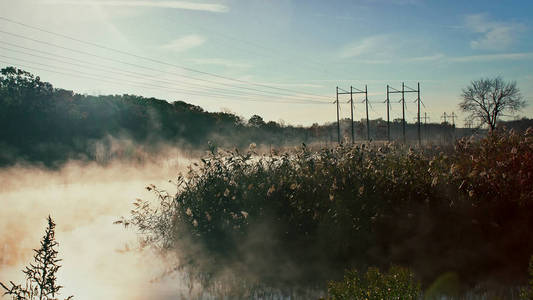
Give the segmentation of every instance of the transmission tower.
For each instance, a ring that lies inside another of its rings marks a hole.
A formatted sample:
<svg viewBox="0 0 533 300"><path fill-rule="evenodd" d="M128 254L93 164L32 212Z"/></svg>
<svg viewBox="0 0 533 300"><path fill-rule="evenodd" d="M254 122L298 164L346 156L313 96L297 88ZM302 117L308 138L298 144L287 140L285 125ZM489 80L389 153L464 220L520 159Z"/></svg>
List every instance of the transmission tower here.
<svg viewBox="0 0 533 300"><path fill-rule="evenodd" d="M455 129L455 119L457 116L453 111L452 114L449 116L452 120L452 125Z"/></svg>
<svg viewBox="0 0 533 300"><path fill-rule="evenodd" d="M430 117L427 116L427 112L424 112L424 122L425 136L427 140L428 136L428 128L427 123L429 119L430 121Z"/></svg>
<svg viewBox="0 0 533 300"><path fill-rule="evenodd" d="M445 112L441 115L441 119L443 119L445 124L447 124L447 120L448 116L446 112Z"/></svg>
<svg viewBox="0 0 533 300"><path fill-rule="evenodd" d="M429 117L428 117L426 112L425 111L424 115L423 119L424 117L424 125L427 125L427 121L431 118Z"/></svg>
<svg viewBox="0 0 533 300"><path fill-rule="evenodd" d="M418 125L418 140L419 144L421 143L420 124L420 107L421 103L420 92L420 83L417 83L417 89L412 89L414 88L409 87L402 82L402 87L401 91L393 88L387 85L387 96L386 100L387 104L387 114L388 134L388 138L390 141L389 109L389 105L390 101L389 98L389 94L401 93L402 113L402 130L403 142L406 143L406 135L405 131L406 127L405 114L405 93L413 93L413 92L417 93L417 97L416 101L418 105L417 121ZM392 89L392 91L389 90Z"/></svg>
<svg viewBox="0 0 533 300"><path fill-rule="evenodd" d="M339 112L339 102L338 97L339 93L338 91L339 89L337 85L336 90L336 101L333 103L336 103L337 119L337 126L338 140L338 144L342 143L341 142L340 133L340 129Z"/></svg>
<svg viewBox="0 0 533 300"><path fill-rule="evenodd" d="M355 140L354 125L354 110L353 95L356 94L365 94L366 109L367 121L367 138L369 141L370 137L369 127L368 112L368 98L367 85L365 85L365 89L364 91L353 87L354 86L350 86L350 90L349 92L343 89L337 87L337 93L336 98L337 106L338 108L338 96L341 95L349 94L351 99L347 102L349 102L351 107L351 130L352 144L353 144ZM338 127L339 139L339 144L340 142L340 127ZM337 121L339 125L339 117L337 112ZM341 90L341 92L338 91Z"/></svg>

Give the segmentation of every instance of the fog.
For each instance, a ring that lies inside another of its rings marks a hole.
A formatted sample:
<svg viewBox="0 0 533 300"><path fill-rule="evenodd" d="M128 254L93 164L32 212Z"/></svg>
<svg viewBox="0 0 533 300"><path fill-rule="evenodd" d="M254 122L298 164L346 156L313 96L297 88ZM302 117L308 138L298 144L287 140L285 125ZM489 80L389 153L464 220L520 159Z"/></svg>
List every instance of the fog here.
<svg viewBox="0 0 533 300"><path fill-rule="evenodd" d="M104 166L93 163L74 161L68 163L58 170L48 170L33 166L17 166L0 170L0 200L2 204L0 212L0 281L7 283L11 280L22 284L24 277L21 271L32 259L33 249L38 248L46 227L46 217L50 214L56 223L56 238L62 266L58 273L58 282L65 287L61 290L62 297L75 294L75 299L174 299L187 294L187 287L175 273L168 276L161 276L174 266L172 258L164 258L152 250L139 248L136 234L133 228L126 229L122 226L112 224L121 216L128 217L132 202L137 198L148 199L155 198L145 188L149 183L174 191L168 180L172 178L191 162L177 151L156 161L145 164L133 165L126 162L116 162Z"/></svg>

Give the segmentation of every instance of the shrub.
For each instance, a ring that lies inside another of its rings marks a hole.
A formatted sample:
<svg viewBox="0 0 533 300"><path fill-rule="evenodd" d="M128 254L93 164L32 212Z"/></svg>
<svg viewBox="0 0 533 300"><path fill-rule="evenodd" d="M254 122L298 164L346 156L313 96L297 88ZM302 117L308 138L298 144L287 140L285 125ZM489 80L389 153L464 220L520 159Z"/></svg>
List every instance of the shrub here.
<svg viewBox="0 0 533 300"><path fill-rule="evenodd" d="M21 300L55 300L62 286L57 284L56 274L60 267L59 263L61 260L57 258L58 252L55 248L58 244L55 240L55 224L49 215L48 218L48 225L46 229L45 234L40 243L42 247L34 250L33 262L27 267L23 271L26 276L26 282L24 286L15 284L11 281L11 288L0 282L0 285L5 291L4 295L11 295L12 299ZM72 299L74 296L70 296L66 299Z"/></svg>
<svg viewBox="0 0 533 300"><path fill-rule="evenodd" d="M334 275L348 265L365 265L374 261L381 265L389 262L370 251L378 245L388 248L393 242L407 239L419 225L418 215L423 207L450 207L437 188L440 183L435 177L443 167L442 158L431 160L419 152L392 145L381 148L343 146L312 152L305 146L290 152L260 156L251 151L243 154L238 151L214 152L190 168L187 174L177 178L178 193L173 196L152 186L160 201L155 207L148 202L138 200L131 219L124 222L135 224L145 235L146 242L167 249L177 249L180 259L197 272L214 276L221 270L231 269L246 277L276 285L292 285L299 282L320 283Z"/></svg>
<svg viewBox="0 0 533 300"><path fill-rule="evenodd" d="M424 292L424 300L438 300L444 297L453 299L459 297L460 295L461 282L457 274L453 272L446 272L438 277L433 283L431 283Z"/></svg>
<svg viewBox="0 0 533 300"><path fill-rule="evenodd" d="M533 299L533 256L532 256L529 263L528 271L529 275L529 279L528 286L522 289L520 293L520 298L524 300L529 300Z"/></svg>
<svg viewBox="0 0 533 300"><path fill-rule="evenodd" d="M441 273L454 271L468 284L498 274L501 280L513 281L533 250L533 237L529 230L533 225L533 187L532 130L524 134L506 133L494 134L479 141L461 139L455 150L445 152L436 148L415 150L393 145L381 147L347 146L311 151L306 146L286 152L260 156L253 152L213 151L176 180L178 191L174 196L153 186L147 187L158 195L159 203L137 200L131 219L120 221L136 226L143 235L145 244L176 252L181 265L207 281L228 273L249 283L259 283L281 288L300 285L315 286L340 275L338 270L349 268L383 267L393 263L412 266L423 283L430 283Z"/></svg>
<svg viewBox="0 0 533 300"><path fill-rule="evenodd" d="M463 139L457 142L452 171L458 179L462 179L461 189L470 195L478 204L504 202L508 204L514 203L523 206L531 205L533 201L533 129L529 128L522 135L512 130L489 135L480 141L469 139Z"/></svg>
<svg viewBox="0 0 533 300"><path fill-rule="evenodd" d="M365 274L359 274L357 270L350 270L345 273L343 280L339 281L332 281L328 282L328 299L334 300L353 299L378 300L387 299L418 299L421 290L420 284L415 278L413 273L408 269L396 266L392 266L387 273L380 272L379 268L369 268Z"/></svg>
<svg viewBox="0 0 533 300"><path fill-rule="evenodd" d="M533 250L533 236L530 229L533 225L533 132L531 128L522 133L518 133L514 131L503 131L492 134L478 141L467 139L459 141L452 159L453 163L450 167L450 179L458 188L463 196L464 203L468 204L463 211L464 216L461 227L465 229L464 234L468 239L467 243L476 255L470 261L472 271L489 277L496 269L500 275L500 281L511 283L517 279L517 275L522 273L522 266L526 264Z"/></svg>

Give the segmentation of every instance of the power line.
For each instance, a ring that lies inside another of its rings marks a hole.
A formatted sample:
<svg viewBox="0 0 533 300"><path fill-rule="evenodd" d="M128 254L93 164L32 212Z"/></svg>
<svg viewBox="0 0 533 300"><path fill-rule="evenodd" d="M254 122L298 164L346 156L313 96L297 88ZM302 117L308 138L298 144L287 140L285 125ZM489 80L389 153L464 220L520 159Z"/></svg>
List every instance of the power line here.
<svg viewBox="0 0 533 300"><path fill-rule="evenodd" d="M117 70L121 72L132 74L134 74L129 76L140 77L138 76L145 77L150 78L150 79L175 85L177 84L168 80L164 80L152 79L156 76L147 75L142 73L133 72L100 64L96 64L92 62L87 61L64 56L40 50L25 47L1 41L0 42L11 46L20 48L32 51L62 58L78 62L89 65L88 67L95 69L93 65L99 66L105 69ZM3 47L0 47L0 49L3 49L32 56L39 57L47 59L55 60L63 63L72 64L55 58L45 57L22 51L18 50L15 50ZM217 91L220 90L225 91L239 95L245 93L251 95L266 96L261 94L256 94L244 91L239 91L224 89L216 89ZM187 83L186 86L189 85L197 86L202 88L206 88L205 86L197 83ZM185 83L181 83L182 87Z"/></svg>
<svg viewBox="0 0 533 300"><path fill-rule="evenodd" d="M127 71L117 68L110 67L98 64L95 65L101 67L94 67L95 64L85 61L62 56L66 59L72 60L87 65L82 65L62 60L52 57L48 57L11 49L0 46L0 49L2 49L34 57L46 59L60 62L66 64L86 68L97 70L103 70L106 72L117 74L123 76L132 77L142 79L148 79L166 84L178 85L179 86L184 86L184 84L177 84L169 80L162 80L152 76L140 73ZM201 87L204 89L220 93L220 92L233 96L252 95L264 97L265 95L254 93L247 92L243 91L239 91L223 89L219 89L207 88L203 86L198 84L193 84ZM293 96L286 96L294 99L292 100L314 101ZM41 51L37 51L40 52L45 53L48 55L55 55L48 52ZM34 50L26 47L20 47L25 49ZM9 57L12 59L19 59L15 58ZM128 74L122 74L124 73L130 73ZM185 87L189 87L186 84Z"/></svg>
<svg viewBox="0 0 533 300"><path fill-rule="evenodd" d="M80 73L82 74L81 76L79 71L73 71L77 73L69 73L61 72L56 70L52 70L44 68L26 65L18 63L14 63L5 61L4 60L0 60L0 62L10 65L27 68L45 71L74 77L88 79L100 82L104 82L108 83L117 84L123 85L125 83L122 81L118 81L112 80L112 81L99 78L91 77L93 75L91 74L82 75L85 73ZM141 86L146 88L152 88L153 90L153 87L147 86L146 84L138 83L130 84L130 85L135 86ZM202 96L200 95L202 94L198 94L188 93L184 92L185 94ZM48 66L50 65L46 65L44 66Z"/></svg>
<svg viewBox="0 0 533 300"><path fill-rule="evenodd" d="M83 51L66 47L48 42L26 37L21 35L7 32L0 30L0 33L8 34L19 38L24 39L43 44L62 49L89 56L98 58L103 60L115 62L136 67L150 70L174 75L189 79L203 82L207 82L219 85L226 86L234 86L232 87L243 89L284 96L294 97L294 95L286 94L273 91L267 91L261 90L254 88L242 86L225 84L220 82L207 79L202 79L190 76L175 73L157 69L140 65L127 62L106 57Z"/></svg>
<svg viewBox="0 0 533 300"><path fill-rule="evenodd" d="M211 32L215 38L219 38L228 40L231 42L225 44L241 50L247 53L253 52L257 55L265 56L274 58L278 58L280 57L271 54L275 52L283 54L280 50L274 47L267 47L258 43L238 38L219 31L217 31L195 24L194 27L189 24L185 23L186 24L195 29L198 28L204 31ZM308 61L307 63L303 62L300 62L300 65L305 66L309 68L324 74L329 74L322 63L309 57L302 57L300 53L289 53L292 58L302 59L302 58ZM252 48L245 49L239 47L235 47L235 44L231 41L236 41L242 44L252 46ZM296 62L288 57L286 58L282 58L283 60L292 63ZM252 51L249 50L254 48L262 50L262 52Z"/></svg>
<svg viewBox="0 0 533 300"><path fill-rule="evenodd" d="M183 75L161 70L156 69L140 65L130 63L105 57L90 53L54 44L44 41L42 41L7 32L0 30L1 33L12 35L20 38L25 39L59 48L86 55L99 58L104 60L116 62L132 66L138 67L155 71L167 73L172 74L186 78L199 81L205 82L209 82L214 84L226 86L227 84L211 80L205 79L201 79L190 76ZM279 95L283 96L294 97L294 95L292 95L271 91L266 91L260 90L253 88L241 86L235 86L233 87L250 90Z"/></svg>
<svg viewBox="0 0 533 300"><path fill-rule="evenodd" d="M67 73L49 69L4 61L0 59L0 62L10 65L16 65L20 67L35 69L69 76L81 78L121 85L125 83L135 86L158 90L163 89L172 92L178 92L182 94L197 96L204 96L227 99L227 95L212 93L197 93L193 91L174 88L170 88L146 83L143 83L120 79L107 76L102 76L97 74L93 74L65 68L59 68L71 72L76 72L74 73ZM260 100L253 98L241 97L233 100L242 101L262 102L290 104L326 104L322 102L307 102L285 101L280 101L274 100L270 101ZM57 69L57 67L41 63L31 62L37 64ZM0 57L6 57L1 55L0 55ZM108 78L106 80L101 78ZM99 76L97 77L91 77L93 76Z"/></svg>
<svg viewBox="0 0 533 300"><path fill-rule="evenodd" d="M115 49L102 45L82 40L77 38L54 32L41 28L17 21L4 17L0 16L0 19L11 23L35 30L41 31L46 33L62 37L63 38L70 39L78 42L83 43L89 44L93 46L103 48L110 51L119 51L123 54L130 55L124 51ZM209 30L203 27L196 25L196 27L200 27L202 30L207 31L215 32L215 37L222 37L231 40L237 41L242 43L251 45L258 48L268 51L265 53L277 52L279 53L279 50L272 48L267 47L248 41L236 38L226 34L220 32L216 32L212 30ZM310 64L308 64L308 67L311 67L316 70L322 72L326 72ZM308 58L306 59L312 62L321 67L323 67L323 65ZM266 55L266 56L275 57L272 55ZM264 53L259 55L265 55ZM299 55L298 58L302 58ZM245 50L248 52L250 50Z"/></svg>
<svg viewBox="0 0 533 300"><path fill-rule="evenodd" d="M296 92L295 90L287 89L288 88L275 87L264 84L256 83L244 80L229 77L209 72L207 72L188 67L170 63L155 59L135 54L121 50L116 49L95 43L82 40L77 38L54 32L34 26L30 25L3 17L0 16L0 19L29 28L74 41L110 51L137 58L161 64L178 68L192 72L210 76L227 80L242 83L258 86L271 89L279 90L283 91ZM327 96L310 93L305 93L305 94L319 97L328 98ZM4 31L0 31L1 33L7 33Z"/></svg>
<svg viewBox="0 0 533 300"><path fill-rule="evenodd" d="M66 73L38 67L26 65L18 63L10 63L3 61L1 61L8 64L21 66L26 68L30 68L40 70L57 73L59 74L94 80L96 81L122 85L125 83L135 86L152 89L161 89L173 92L177 91L183 94L189 95L204 96L206 95L210 97L221 98L225 98L228 96L220 94L200 94L193 91L180 89L173 89L161 86L144 83L136 82L120 79L115 78L107 76L101 76L97 74L93 74L65 68L59 68L71 72L76 72L74 73ZM57 69L58 67L40 63L35 62L29 62L32 63ZM8 57L0 55L0 57L8 58ZM103 80L100 78L107 78L107 80ZM99 76L97 77L90 77L92 76ZM27 60L22 60L28 62Z"/></svg>

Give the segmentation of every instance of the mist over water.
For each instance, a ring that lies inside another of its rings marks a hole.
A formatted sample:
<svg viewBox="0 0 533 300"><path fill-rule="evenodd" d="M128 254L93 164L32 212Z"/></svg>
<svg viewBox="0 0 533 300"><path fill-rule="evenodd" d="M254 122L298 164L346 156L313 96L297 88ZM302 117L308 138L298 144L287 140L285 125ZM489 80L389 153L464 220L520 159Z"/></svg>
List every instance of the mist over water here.
<svg viewBox="0 0 533 300"><path fill-rule="evenodd" d="M22 270L32 259L33 249L38 247L46 226L46 217L50 214L56 223L56 238L59 243L59 257L63 260L58 275L59 284L65 286L61 291L61 296L75 295L75 299L176 299L188 290L188 286L180 285L179 275L161 276L174 266L172 258L164 258L153 250L139 248L135 229L112 224L121 216L128 216L135 198L154 199L153 195L145 189L146 185L153 184L173 192L175 188L167 181L176 177L177 172L189 164L189 160L181 158L175 153L152 163L136 165L125 162L115 162L106 166L76 161L69 162L59 170L47 170L32 166L18 166L0 170L0 200L2 204L0 214L0 281L22 283L24 278Z"/></svg>

